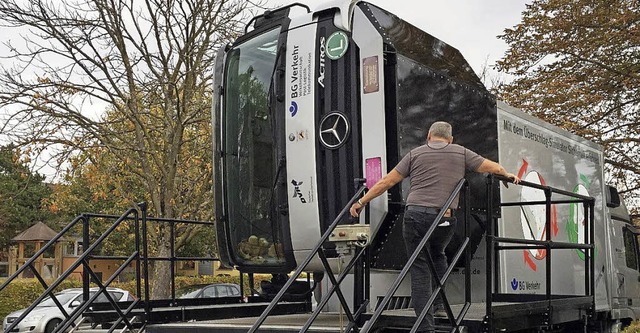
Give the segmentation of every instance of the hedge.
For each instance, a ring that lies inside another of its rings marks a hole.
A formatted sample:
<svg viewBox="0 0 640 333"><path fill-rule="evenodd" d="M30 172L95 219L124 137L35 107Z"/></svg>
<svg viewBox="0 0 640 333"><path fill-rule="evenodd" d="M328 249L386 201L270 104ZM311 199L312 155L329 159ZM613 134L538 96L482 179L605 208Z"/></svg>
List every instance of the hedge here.
<svg viewBox="0 0 640 333"><path fill-rule="evenodd" d="M640 333L640 322L638 321L634 321L628 327L624 329L621 333Z"/></svg>

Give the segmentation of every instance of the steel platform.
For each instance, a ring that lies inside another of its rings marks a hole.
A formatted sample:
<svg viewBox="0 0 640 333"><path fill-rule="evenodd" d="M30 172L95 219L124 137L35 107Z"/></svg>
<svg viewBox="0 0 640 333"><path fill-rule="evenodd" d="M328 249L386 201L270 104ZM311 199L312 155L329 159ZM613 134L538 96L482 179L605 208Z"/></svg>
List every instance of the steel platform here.
<svg viewBox="0 0 640 333"><path fill-rule="evenodd" d="M530 302L504 302L492 304L491 313L494 331L506 332L578 320L584 317L592 303L592 297L572 297L559 299ZM147 325L146 331L150 333L236 333L247 332L257 320L257 315L248 317ZM270 315L257 332L279 332L284 333L299 332L309 317L311 313ZM415 322L416 317L412 308L401 310L386 310L375 325L379 328L384 328L380 332L408 332ZM346 315L339 313L321 313L310 328L308 332L343 332L348 323ZM486 315L486 303L475 303L470 305L461 323L467 332L481 332ZM437 332L450 332L452 327L449 318L435 318ZM452 305L453 316L458 316L463 308L463 305ZM360 326L372 316L364 313Z"/></svg>

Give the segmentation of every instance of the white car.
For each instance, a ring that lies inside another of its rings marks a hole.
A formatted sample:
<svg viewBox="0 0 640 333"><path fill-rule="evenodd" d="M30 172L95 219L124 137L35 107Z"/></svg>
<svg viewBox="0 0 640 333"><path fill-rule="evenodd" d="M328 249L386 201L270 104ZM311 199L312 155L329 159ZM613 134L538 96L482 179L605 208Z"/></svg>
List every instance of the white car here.
<svg viewBox="0 0 640 333"><path fill-rule="evenodd" d="M46 297L15 327L9 332L51 333L65 318L62 312L56 305L51 297ZM54 294L69 316L74 309L82 304L83 296L83 292L82 288L74 288L65 290ZM117 288L107 288L107 291L116 302L132 301L135 299L128 291ZM22 309L9 314L3 321L3 331L7 333L7 328L27 309ZM103 293L93 303L109 301ZM90 297L100 289L96 288L90 288ZM77 323L81 322L78 319Z"/></svg>

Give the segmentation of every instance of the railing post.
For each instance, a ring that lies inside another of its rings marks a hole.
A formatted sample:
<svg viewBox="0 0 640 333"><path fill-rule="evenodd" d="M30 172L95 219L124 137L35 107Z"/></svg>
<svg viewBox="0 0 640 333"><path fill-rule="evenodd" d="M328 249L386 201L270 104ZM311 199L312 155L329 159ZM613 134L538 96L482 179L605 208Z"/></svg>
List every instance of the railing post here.
<svg viewBox="0 0 640 333"><path fill-rule="evenodd" d="M144 255L143 259L144 269L144 297L145 301L144 305L145 309L145 314L148 321L151 310L150 306L149 283L149 259L147 235L147 203L143 203L141 206L142 224L142 245L144 249Z"/></svg>
<svg viewBox="0 0 640 333"><path fill-rule="evenodd" d="M552 239L551 208L551 199L552 193L551 188L547 187L544 189L545 199L545 227L546 231L545 238L546 239L545 244L546 258L545 256L546 274L546 298L548 302L548 307L551 308L552 283L551 276L552 265L551 258L552 253L551 246Z"/></svg>
<svg viewBox="0 0 640 333"><path fill-rule="evenodd" d="M465 273L465 303L471 304L471 274L469 274L471 271L471 267L472 253L469 245L465 250ZM464 209L464 235L465 239L470 239L469 233L470 231L470 208L470 187L468 181L465 184L465 190L463 199Z"/></svg>
<svg viewBox="0 0 640 333"><path fill-rule="evenodd" d="M589 211L590 223L591 232L589 233L591 248L587 250L589 250L590 254L589 258L591 271L590 270L591 282L591 296L593 296L594 302L594 310L595 308L595 245L594 226L595 208L595 203L593 199L589 201Z"/></svg>
<svg viewBox="0 0 640 333"><path fill-rule="evenodd" d="M591 293L591 251L590 249L583 249L584 253L584 295L588 297ZM584 236L582 240L584 244L589 244L589 237L591 234L591 219L589 215L589 206L587 202L582 202L582 214L584 217L585 226L584 227ZM578 220L577 223L581 223ZM578 244L580 241L578 238Z"/></svg>
<svg viewBox="0 0 640 333"><path fill-rule="evenodd" d="M90 277L88 269L89 269L89 262L90 256L87 256L85 261L86 265L83 265L82 277L83 287L83 300L84 302L88 301L89 296L90 282ZM83 252L89 248L90 239L89 228L89 217L84 213L82 218L83 232Z"/></svg>
<svg viewBox="0 0 640 333"><path fill-rule="evenodd" d="M171 297L172 303L175 303L175 265L176 261L175 250L175 224L174 220L169 222L170 226L170 267L171 289Z"/></svg>
<svg viewBox="0 0 640 333"><path fill-rule="evenodd" d="M136 276L136 296L138 300L142 298L141 281L141 268L140 251L141 247L140 232L140 220L139 215L136 215L136 218L134 222L135 236L135 246L137 254L136 257L135 278ZM141 203L137 206L142 210L146 205L146 203Z"/></svg>
<svg viewBox="0 0 640 333"><path fill-rule="evenodd" d="M362 260L363 261L362 265L364 266L364 300L370 304L371 304L370 300L371 280L370 272L371 254L370 248L368 245L364 250L364 256ZM370 225L370 211L368 208L365 215L365 224Z"/></svg>
<svg viewBox="0 0 640 333"><path fill-rule="evenodd" d="M353 309L355 310L360 308L364 304L365 296L365 289L368 286L365 282L365 271L364 269L365 265L364 261L365 257L360 257L354 267L354 280L353 284L354 288L353 303ZM364 207L363 210L365 220L365 224L369 224L370 216L370 210L366 207ZM360 178L354 181L356 189L366 184L366 179Z"/></svg>
<svg viewBox="0 0 640 333"><path fill-rule="evenodd" d="M253 295L254 285L255 282L253 273L248 273L249 294L247 297ZM244 288L241 288L241 296L244 296Z"/></svg>
<svg viewBox="0 0 640 333"><path fill-rule="evenodd" d="M487 179L487 222L486 240L485 242L486 250L485 254L486 258L486 297L485 303L486 307L485 324L488 332L492 332L492 303L494 282L493 281L493 267L494 245L494 231L493 196L494 178L491 174ZM468 275L470 272L466 272Z"/></svg>

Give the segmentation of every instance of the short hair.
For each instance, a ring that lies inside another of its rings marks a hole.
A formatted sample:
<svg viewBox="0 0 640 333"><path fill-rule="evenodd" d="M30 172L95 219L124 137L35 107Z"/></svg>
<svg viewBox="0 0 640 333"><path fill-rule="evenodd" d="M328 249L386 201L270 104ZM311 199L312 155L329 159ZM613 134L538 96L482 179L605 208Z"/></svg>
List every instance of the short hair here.
<svg viewBox="0 0 640 333"><path fill-rule="evenodd" d="M432 136L440 137L441 138L448 139L452 138L452 127L449 123L442 121L437 121L432 124L429 130Z"/></svg>

